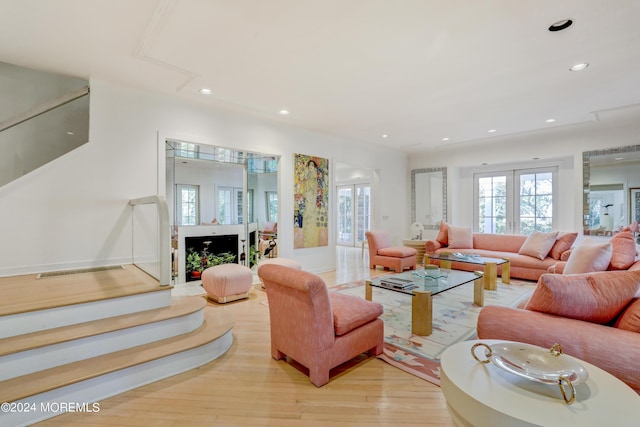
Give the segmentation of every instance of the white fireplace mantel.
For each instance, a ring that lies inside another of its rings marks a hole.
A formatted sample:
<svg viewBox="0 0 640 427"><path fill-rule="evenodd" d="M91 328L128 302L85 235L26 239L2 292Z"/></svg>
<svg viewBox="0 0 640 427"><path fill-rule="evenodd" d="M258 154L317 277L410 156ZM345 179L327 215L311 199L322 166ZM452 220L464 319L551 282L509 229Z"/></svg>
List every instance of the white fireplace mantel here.
<svg viewBox="0 0 640 427"><path fill-rule="evenodd" d="M239 260L242 249L242 240L246 240L245 233L245 226L241 224L225 225L227 224L213 224L209 225L187 226L177 226L178 257L178 272L177 283L186 283L186 273L185 269L186 257L186 251L185 238L190 237L219 236L238 235L238 240L237 255ZM257 232L257 224L252 222L249 226L249 233ZM247 254L249 253L248 243L247 241L245 249Z"/></svg>

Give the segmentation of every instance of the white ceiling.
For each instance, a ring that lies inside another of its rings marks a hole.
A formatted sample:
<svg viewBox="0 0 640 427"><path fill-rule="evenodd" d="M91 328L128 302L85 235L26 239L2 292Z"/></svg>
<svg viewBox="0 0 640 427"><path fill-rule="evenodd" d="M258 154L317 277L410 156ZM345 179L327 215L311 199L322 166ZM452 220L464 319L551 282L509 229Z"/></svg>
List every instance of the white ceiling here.
<svg viewBox="0 0 640 427"><path fill-rule="evenodd" d="M85 78L96 78L162 92L370 144L381 144L411 152L463 142L482 142L500 136L596 120L600 111L620 110L640 104L640 0L395 0L0 0L0 61ZM575 23L563 32L548 32L549 24L570 17ZM582 72L571 72L568 67L582 61L591 65ZM204 86L214 92L207 98L197 92ZM287 117L277 114L282 108L291 111ZM556 123L544 123L547 118L556 118Z"/></svg>

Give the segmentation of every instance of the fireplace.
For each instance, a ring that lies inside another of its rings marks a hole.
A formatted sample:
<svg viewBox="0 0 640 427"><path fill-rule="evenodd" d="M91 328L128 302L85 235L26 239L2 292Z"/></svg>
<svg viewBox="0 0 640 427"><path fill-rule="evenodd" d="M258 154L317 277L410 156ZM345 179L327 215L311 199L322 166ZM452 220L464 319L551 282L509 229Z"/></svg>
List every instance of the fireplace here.
<svg viewBox="0 0 640 427"><path fill-rule="evenodd" d="M229 235L216 235L185 237L185 259L185 270L186 274L185 279L187 281L199 280L203 270L211 266L227 263L238 263L238 234L231 234Z"/></svg>

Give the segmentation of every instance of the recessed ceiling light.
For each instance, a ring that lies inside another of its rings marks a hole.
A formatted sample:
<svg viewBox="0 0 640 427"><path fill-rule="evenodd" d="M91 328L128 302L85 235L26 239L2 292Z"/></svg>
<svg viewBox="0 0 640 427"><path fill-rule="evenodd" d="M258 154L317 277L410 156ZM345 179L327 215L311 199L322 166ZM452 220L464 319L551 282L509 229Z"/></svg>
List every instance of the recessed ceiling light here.
<svg viewBox="0 0 640 427"><path fill-rule="evenodd" d="M448 141L451 139L449 137L446 137L442 138L442 141Z"/></svg>
<svg viewBox="0 0 640 427"><path fill-rule="evenodd" d="M485 166L483 165L488 165L488 163L487 162L484 162L480 164L482 165Z"/></svg>
<svg viewBox="0 0 640 427"><path fill-rule="evenodd" d="M71 131L67 131L66 134L69 135L74 135L75 133Z"/></svg>
<svg viewBox="0 0 640 427"><path fill-rule="evenodd" d="M533 157L532 160L538 160L541 158L537 157Z"/></svg>
<svg viewBox="0 0 640 427"><path fill-rule="evenodd" d="M384 138L388 138L389 135L387 134L382 134L381 137Z"/></svg>
<svg viewBox="0 0 640 427"><path fill-rule="evenodd" d="M496 129L492 129L488 130L488 133L493 133L497 131Z"/></svg>
<svg viewBox="0 0 640 427"><path fill-rule="evenodd" d="M624 157L616 157L615 160L618 161L619 161L624 159Z"/></svg>
<svg viewBox="0 0 640 427"><path fill-rule="evenodd" d="M556 119L552 118L548 118L550 119L546 119L545 122L548 123L552 123L556 121Z"/></svg>
<svg viewBox="0 0 640 427"><path fill-rule="evenodd" d="M587 63L579 63L577 64L576 64L571 67L570 66L570 71L581 71L587 68L590 65Z"/></svg>
<svg viewBox="0 0 640 427"><path fill-rule="evenodd" d="M572 25L573 21L570 19L564 19L551 24L548 29L549 31L554 32L560 31L565 29Z"/></svg>
<svg viewBox="0 0 640 427"><path fill-rule="evenodd" d="M288 115L291 113L287 110L283 110L285 109L279 111L280 116L281 115Z"/></svg>
<svg viewBox="0 0 640 427"><path fill-rule="evenodd" d="M200 94L206 95L210 95L212 94L212 90L208 88L201 88L199 91Z"/></svg>

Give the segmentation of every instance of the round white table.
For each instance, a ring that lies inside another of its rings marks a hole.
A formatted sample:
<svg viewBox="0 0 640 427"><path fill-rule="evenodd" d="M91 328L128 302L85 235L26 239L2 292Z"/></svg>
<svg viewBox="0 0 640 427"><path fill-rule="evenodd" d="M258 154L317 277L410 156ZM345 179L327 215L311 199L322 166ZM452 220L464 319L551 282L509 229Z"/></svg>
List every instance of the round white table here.
<svg viewBox="0 0 640 427"><path fill-rule="evenodd" d="M471 354L471 347L479 341L490 345L504 340L463 341L450 347L441 355L441 387L454 422L459 426L489 427L540 426L640 426L640 396L624 383L596 366L573 358L587 370L589 377L586 382L575 385L576 399L572 405L565 404L558 387L529 380L505 371L492 363L484 364L477 362ZM479 347L475 352L480 358L484 353Z"/></svg>

